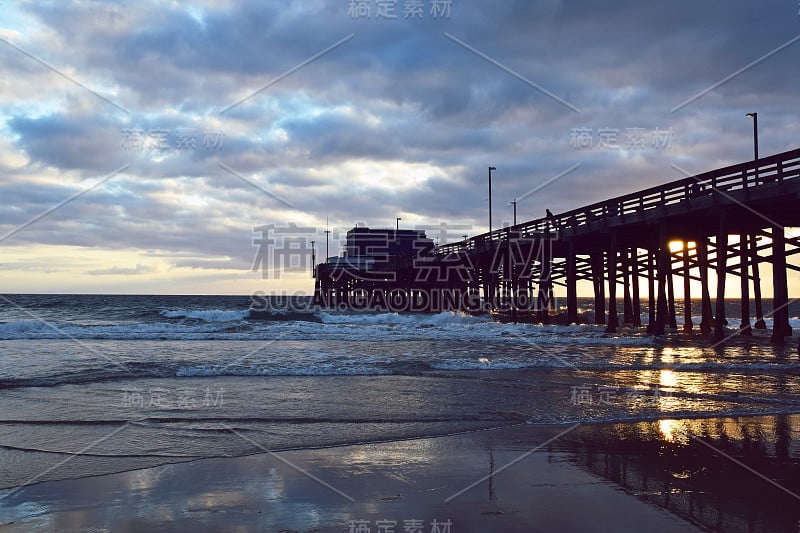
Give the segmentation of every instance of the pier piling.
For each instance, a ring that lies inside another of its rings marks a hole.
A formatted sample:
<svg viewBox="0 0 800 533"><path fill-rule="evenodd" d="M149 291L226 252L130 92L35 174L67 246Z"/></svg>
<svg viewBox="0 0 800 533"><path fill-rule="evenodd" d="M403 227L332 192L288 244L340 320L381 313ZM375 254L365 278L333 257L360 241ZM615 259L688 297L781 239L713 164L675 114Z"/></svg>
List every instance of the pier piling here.
<svg viewBox="0 0 800 533"><path fill-rule="evenodd" d="M683 276L684 304L684 322L683 331L687 333L691 332L693 327L692 316L691 289L690 264L689 251L689 242L685 240L682 242Z"/></svg>
<svg viewBox="0 0 800 533"><path fill-rule="evenodd" d="M717 342L724 340L725 312L725 283L727 271L727 266L726 262L727 254L727 224L726 215L723 211L719 216L719 221L716 245L716 273L717 277L716 308L714 326L714 341Z"/></svg>
<svg viewBox="0 0 800 533"><path fill-rule="evenodd" d="M749 309L750 305L749 290L748 263L748 234L742 233L739 238L740 266L740 295L741 315L740 334L745 336L752 335L750 320L750 314Z"/></svg>

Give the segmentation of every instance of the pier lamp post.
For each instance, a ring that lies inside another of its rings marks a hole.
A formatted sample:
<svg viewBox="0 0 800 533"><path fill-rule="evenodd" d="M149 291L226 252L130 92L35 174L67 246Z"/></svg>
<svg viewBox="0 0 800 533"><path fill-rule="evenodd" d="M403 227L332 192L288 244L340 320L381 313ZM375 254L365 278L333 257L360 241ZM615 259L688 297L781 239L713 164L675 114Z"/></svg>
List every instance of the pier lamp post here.
<svg viewBox="0 0 800 533"><path fill-rule="evenodd" d="M497 169L496 167L490 166L488 168L488 194L489 216L489 232L491 235L492 229L492 171Z"/></svg>
<svg viewBox="0 0 800 533"><path fill-rule="evenodd" d="M513 225L516 226L517 224L517 200L516 198L511 202L510 202L513 206Z"/></svg>
<svg viewBox="0 0 800 533"><path fill-rule="evenodd" d="M746 114L746 116L753 119L753 127L754 149L754 160L757 161L759 156L758 155L758 113L756 112ZM758 185L759 170L757 162L756 164L755 171L755 177L756 185Z"/></svg>
<svg viewBox="0 0 800 533"><path fill-rule="evenodd" d="M756 236L752 234L750 243L752 256L751 256L754 279L754 292L756 311L756 321L754 325L754 329L766 329L766 325L763 319L762 302L760 288L760 281L758 277L758 261ZM758 112L746 113L746 116L753 119L754 158L756 162L754 171L756 184L757 186L759 181L758 148Z"/></svg>
<svg viewBox="0 0 800 533"><path fill-rule="evenodd" d="M312 255L312 277L316 279L316 271L315 252L315 240L310 240Z"/></svg>
<svg viewBox="0 0 800 533"><path fill-rule="evenodd" d="M329 234L330 236L329 221L327 215L326 217L326 229L324 232L326 235L326 251L325 262L327 265L328 259L330 257L329 250Z"/></svg>
<svg viewBox="0 0 800 533"><path fill-rule="evenodd" d="M400 217L396 217L396 229L394 237L394 241L397 246L399 243L399 221L403 219Z"/></svg>

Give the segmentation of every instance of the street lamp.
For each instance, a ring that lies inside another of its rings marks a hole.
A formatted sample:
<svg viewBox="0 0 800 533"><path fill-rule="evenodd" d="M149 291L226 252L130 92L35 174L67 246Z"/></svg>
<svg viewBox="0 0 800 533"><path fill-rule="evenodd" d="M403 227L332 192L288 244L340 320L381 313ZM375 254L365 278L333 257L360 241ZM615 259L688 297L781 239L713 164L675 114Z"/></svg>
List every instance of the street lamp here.
<svg viewBox="0 0 800 533"><path fill-rule="evenodd" d="M754 135L753 133L754 143L754 158L756 162L755 171L755 181L757 186L758 184L759 170L757 162L759 157L758 154L758 113L756 112L746 114L746 116L753 119L753 127Z"/></svg>
<svg viewBox="0 0 800 533"><path fill-rule="evenodd" d="M513 206L513 225L516 226L517 224L517 200L516 198L511 202L510 202Z"/></svg>
<svg viewBox="0 0 800 533"><path fill-rule="evenodd" d="M763 318L763 314L760 287L760 281L758 275L758 265L757 244L755 235L751 235L750 240L752 259L752 267L754 278L754 292L756 311L756 321L754 325L754 329L767 329ZM757 124L758 112L746 113L746 116L753 119L754 158L755 164L754 172L756 186L759 182L758 145L758 128Z"/></svg>
<svg viewBox="0 0 800 533"><path fill-rule="evenodd" d="M315 240L310 240L312 255L312 277L316 279L316 272L315 253Z"/></svg>
<svg viewBox="0 0 800 533"><path fill-rule="evenodd" d="M327 263L330 256L329 251L329 236L331 232L329 228L329 221L327 215L326 217L326 229L324 232L326 235L326 250L325 263Z"/></svg>
<svg viewBox="0 0 800 533"><path fill-rule="evenodd" d="M488 176L488 188L489 220L489 232L491 235L492 229L492 180L491 182L492 175L492 171L497 169L496 167L490 166L488 168L489 173Z"/></svg>

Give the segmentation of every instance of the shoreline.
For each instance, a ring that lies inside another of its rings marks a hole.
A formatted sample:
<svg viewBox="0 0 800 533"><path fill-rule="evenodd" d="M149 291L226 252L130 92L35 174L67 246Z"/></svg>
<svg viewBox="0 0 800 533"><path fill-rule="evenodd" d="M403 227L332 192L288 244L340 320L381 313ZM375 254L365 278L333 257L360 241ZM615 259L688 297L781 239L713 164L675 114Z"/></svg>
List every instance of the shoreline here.
<svg viewBox="0 0 800 533"><path fill-rule="evenodd" d="M642 521L655 531L697 531L702 521L684 510L666 508L655 500L679 501L683 496L696 497L695 488L654 487L664 480L645 482L645 488L626 485L608 475L609 456L617 457L610 463L633 465L643 470L660 468L658 457L648 455L654 446L678 450L692 446L664 433L655 439L651 430L683 424L687 427L763 426L784 418L792 423L796 451L800 414L775 416L719 417L631 422L542 425L521 424L448 435L275 452L269 451L238 457L206 458L84 478L45 482L0 492L1 531L37 531L107 527L113 530L152 528L208 530L239 525L247 530L348 531L349 521L367 520L374 530L377 520L397 520L397 530L402 531L404 519L452 520L452 531L606 530L633 529ZM605 476L589 461L605 453ZM593 509L585 516L574 513L576 503ZM679 477L664 482L686 481L681 469ZM763 482L764 491L781 492ZM769 441L778 449L781 435ZM608 524L597 523L605 515ZM638 477L628 472L626 480Z"/></svg>
<svg viewBox="0 0 800 533"><path fill-rule="evenodd" d="M338 449L357 446L375 446L473 435L516 428L564 428L575 425L586 427L600 427L618 425L630 425L652 423L663 421L686 421L693 422L724 419L744 419L761 417L792 416L800 417L800 405L794 410L763 410L758 412L736 411L693 413L687 411L670 413L639 413L628 417L585 419L576 419L560 421L521 421L493 426L467 429L439 434L432 433L402 437L389 437L385 438L317 445L272 448L268 452L261 450L235 455L180 456L98 455L90 453L82 454L1 445L1 449L24 454L37 453L71 457L75 456L114 459L129 459L133 458L152 459L159 457L186 460L167 461L145 466L135 466L112 471L88 474L80 476L38 481L21 486L34 487L41 484L64 482L78 482L82 480L128 473L147 469L195 463L208 460L227 459L242 459L261 455L265 453L310 452ZM0 486L0 501L4 497L4 493L18 489L20 486ZM126 426L125 421L120 420L120 426Z"/></svg>

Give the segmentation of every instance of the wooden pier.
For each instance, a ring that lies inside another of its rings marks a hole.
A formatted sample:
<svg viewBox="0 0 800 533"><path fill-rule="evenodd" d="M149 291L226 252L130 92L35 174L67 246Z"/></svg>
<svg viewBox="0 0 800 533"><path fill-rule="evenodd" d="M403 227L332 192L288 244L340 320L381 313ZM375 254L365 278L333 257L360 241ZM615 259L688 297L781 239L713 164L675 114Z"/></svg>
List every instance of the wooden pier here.
<svg viewBox="0 0 800 533"><path fill-rule="evenodd" d="M738 277L741 302L740 333L749 336L752 328L765 329L761 290L760 265L771 263L773 302L773 342L779 342L793 333L789 324L787 270L800 270L787 262L787 257L800 252L800 238L785 235L784 228L800 226L800 148L786 152L707 172L548 217L522 223L408 255L383 257L380 266L326 261L316 267L315 297L318 305L403 311L429 311L452 310L496 312L513 320L528 317L546 323L552 313L554 286L566 288L566 322L578 321L577 281L590 281L594 289L596 324L605 324L612 333L623 323L640 326L641 301L639 283L643 279L648 288L649 330L657 336L676 326L675 278L679 276L684 296L684 330L690 332L696 327L722 341L726 322L724 295L729 276ZM700 324L692 324L691 280L700 282ZM712 288L708 271L715 271L717 283ZM616 303L622 295L622 317Z"/></svg>

